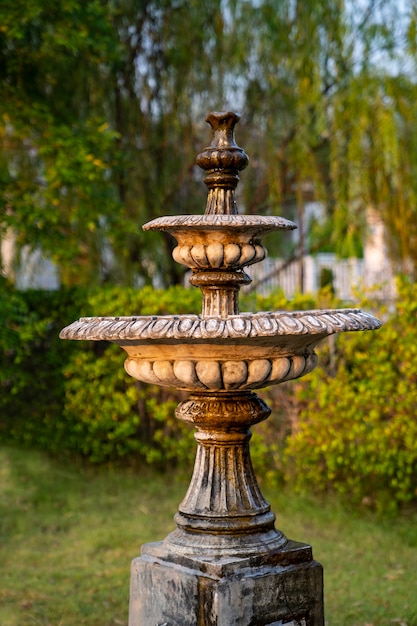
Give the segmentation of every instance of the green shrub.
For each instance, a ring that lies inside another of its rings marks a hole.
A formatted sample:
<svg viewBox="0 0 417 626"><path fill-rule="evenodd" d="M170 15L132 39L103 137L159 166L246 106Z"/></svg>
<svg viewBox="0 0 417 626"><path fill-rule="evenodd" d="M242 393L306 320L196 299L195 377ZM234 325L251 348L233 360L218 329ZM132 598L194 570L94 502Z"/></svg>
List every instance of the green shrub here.
<svg viewBox="0 0 417 626"><path fill-rule="evenodd" d="M398 505L417 499L417 285L402 280L398 285L398 299L395 312L385 316L385 323L379 331L338 335L335 357L336 370L319 368L304 380L293 384L299 406L299 418L287 442L286 453L286 477L294 482L300 489L335 490L350 500L370 504L382 510L395 509Z"/></svg>
<svg viewBox="0 0 417 626"><path fill-rule="evenodd" d="M294 424L298 423L299 402L294 393L294 380L260 390L259 395L266 401L271 410L271 416L264 422L253 427L253 436L251 442L251 454L259 482L278 485L284 482L286 474L285 446L287 438L293 430ZM266 296L251 294L242 298L242 309L262 311L323 309L341 307L342 303L334 297L331 288L326 287L316 294L309 293L305 294L297 293L291 300L287 299L283 291L279 289L273 291ZM320 352L324 351L321 347Z"/></svg>
<svg viewBox="0 0 417 626"><path fill-rule="evenodd" d="M87 344L83 350L78 350L64 369L66 379L64 405L62 421L65 426L67 447L94 462L101 462L111 460L141 458L149 463L163 464L168 461L183 460L184 454L189 454L190 450L185 451L179 442L180 435L188 437L189 447L193 448L189 433L180 433L182 426L174 416L174 411L179 399L178 394L173 390L145 385L129 377L123 369L124 352L116 345L100 346L98 351L95 345Z"/></svg>
<svg viewBox="0 0 417 626"><path fill-rule="evenodd" d="M0 306L0 315L4 322L0 327L1 354L0 359L0 434L3 441L40 448L56 453L80 454L92 462L139 458L150 463L164 464L172 460L180 461L192 454L194 448L191 429L177 421L173 411L182 397L177 391L142 384L126 375L123 366L125 354L121 348L107 342L61 341L58 336L61 328L81 316L183 313L198 310L201 300L198 291L176 288L160 291L146 287L140 290L111 288L88 292L76 289L56 292L18 292L4 285Z"/></svg>
<svg viewBox="0 0 417 626"><path fill-rule="evenodd" d="M148 463L163 465L169 462L181 462L193 453L192 431L175 418L174 411L182 395L175 390L142 384L128 376L122 367L126 355L120 347L106 342L78 342L78 348L64 368L65 384L65 395L62 421L65 425L67 446L86 457L92 462L101 462L111 460L140 458ZM195 312L200 304L198 292L177 287L162 291L146 287L140 290L112 288L98 290L88 296L88 308L102 315L154 315Z"/></svg>
<svg viewBox="0 0 417 626"><path fill-rule="evenodd" d="M16 291L2 281L0 304L0 436L5 441L27 445L34 445L48 449L55 449L59 444L57 440L59 419L62 412L62 400L64 392L64 381L62 375L62 365L70 356L75 347L58 340L58 334L61 326L69 321L70 316L75 314L72 307L74 296L72 290L64 293L29 291L22 293Z"/></svg>
<svg viewBox="0 0 417 626"><path fill-rule="evenodd" d="M191 429L174 418L174 408L184 395L174 389L145 385L127 376L123 367L125 352L109 342L63 341L58 338L60 329L81 316L138 315L199 312L202 298L197 289L172 288L167 290L102 288L88 293L77 289L50 293L32 291L20 293L3 283L0 303L0 437L8 442L44 449L55 453L80 455L92 462L101 462L138 459L158 466L185 461L189 464L195 449ZM417 471L417 286L403 281L399 285L399 296L395 312L377 312L386 321L379 331L338 335L320 347L321 365L305 378L269 388L260 392L272 409L271 419L253 428L252 456L261 480L277 480L284 476L299 489L336 490L351 500L367 502L380 508L391 508L416 499ZM243 298L242 309L259 310L329 308L340 306L328 289L315 297L302 294L289 303L280 291L267 297L251 296Z"/></svg>

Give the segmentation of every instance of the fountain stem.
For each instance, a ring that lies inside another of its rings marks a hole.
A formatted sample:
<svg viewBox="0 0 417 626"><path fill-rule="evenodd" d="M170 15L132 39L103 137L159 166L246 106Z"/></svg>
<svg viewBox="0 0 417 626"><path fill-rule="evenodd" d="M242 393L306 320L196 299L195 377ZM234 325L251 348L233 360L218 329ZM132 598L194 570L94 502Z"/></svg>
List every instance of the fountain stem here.
<svg viewBox="0 0 417 626"><path fill-rule="evenodd" d="M204 272L200 271L193 274L189 281L192 285L200 288L202 293L202 317L217 316L225 318L231 315L235 315L239 314L239 291L241 286L251 283L251 279L244 271L228 272Z"/></svg>
<svg viewBox="0 0 417 626"><path fill-rule="evenodd" d="M230 556L247 556L267 550L271 551L282 547L287 541L283 533L274 529L275 516L271 511L259 488L253 469L250 456L249 443L251 436L249 426L267 418L271 412L269 408L256 394L249 392L231 392L220 395L206 394L193 394L188 401L181 403L175 412L179 419L194 424L196 429L197 452L193 474L188 491L180 506L175 519L178 528L165 540L172 550L184 554L198 556L202 553L207 555L226 554Z"/></svg>

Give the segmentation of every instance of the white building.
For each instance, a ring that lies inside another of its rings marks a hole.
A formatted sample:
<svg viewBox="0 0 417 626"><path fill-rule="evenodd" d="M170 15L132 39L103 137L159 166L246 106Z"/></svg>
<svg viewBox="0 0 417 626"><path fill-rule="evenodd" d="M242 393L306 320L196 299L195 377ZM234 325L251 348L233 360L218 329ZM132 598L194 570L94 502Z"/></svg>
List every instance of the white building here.
<svg viewBox="0 0 417 626"><path fill-rule="evenodd" d="M1 274L13 282L17 289L25 290L31 288L35 289L54 290L59 288L59 278L56 266L49 260L44 257L39 250L30 251L28 245L21 250L19 262L15 262L15 241L12 234L8 233L1 241L0 259L1 263Z"/></svg>

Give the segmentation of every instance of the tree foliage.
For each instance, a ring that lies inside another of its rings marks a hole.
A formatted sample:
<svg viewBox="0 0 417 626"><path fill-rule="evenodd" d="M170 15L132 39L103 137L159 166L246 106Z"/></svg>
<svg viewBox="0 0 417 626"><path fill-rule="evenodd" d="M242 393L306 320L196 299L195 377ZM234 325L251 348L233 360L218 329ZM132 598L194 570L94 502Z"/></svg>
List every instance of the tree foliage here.
<svg viewBox="0 0 417 626"><path fill-rule="evenodd" d="M151 278L155 266L163 270L167 249L161 253L152 236L143 237L140 228L143 222L163 213L189 209L188 203L193 201L194 177L189 175L195 154L192 109L195 105L194 92L202 99L210 83L212 71L210 49L214 50L220 22L217 3L209 3L206 9L196 2L174 5L168 2L80 2L65 0L51 2L33 1L11 3L2 9L1 70L5 91L1 106L3 150L2 178L5 207L2 217L2 228L11 227L22 245L40 246L61 267L63 284L100 282L107 280L133 282L136 277ZM173 263L168 266L171 282L176 282ZM113 252L111 263L103 250L106 246Z"/></svg>
<svg viewBox="0 0 417 626"><path fill-rule="evenodd" d="M6 0L0 8L0 74L4 91L0 103L0 180L3 203L0 225L2 237L12 227L19 246L39 247L59 265L63 284L107 282L131 284L157 279L166 284L178 282L182 271L170 260L171 240L168 236L141 233L141 224L160 214L202 212L204 191L194 165L195 155L209 140L202 120L207 109L234 108L243 113L238 139L252 158L251 166L242 177L242 205L246 211L286 214L302 224L304 202L313 196L324 204L328 218L314 245L330 245L342 255L358 254L366 226L365 213L369 206L380 212L388 229L391 255L405 271L414 272L416 264L416 101L417 1L400 4L392 0L314 0L310 2L287 0L181 2L177 0L55 0Z"/></svg>

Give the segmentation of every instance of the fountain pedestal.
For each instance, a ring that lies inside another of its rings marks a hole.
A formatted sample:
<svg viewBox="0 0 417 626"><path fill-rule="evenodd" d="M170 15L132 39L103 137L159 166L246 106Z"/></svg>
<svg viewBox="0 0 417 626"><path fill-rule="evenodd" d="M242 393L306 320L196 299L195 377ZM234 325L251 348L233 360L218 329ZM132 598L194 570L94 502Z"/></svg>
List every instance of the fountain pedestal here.
<svg viewBox="0 0 417 626"><path fill-rule="evenodd" d="M323 626L324 622L322 566L312 559L312 550L309 545L288 541L281 549L260 556L244 557L189 557L171 553L164 542L144 545L141 556L132 562L131 576L129 626L276 626L284 624Z"/></svg>
<svg viewBox="0 0 417 626"><path fill-rule="evenodd" d="M128 353L125 370L140 381L183 389L192 395L176 409L176 416L196 427L197 455L191 483L175 517L177 527L164 541L143 546L141 556L132 563L129 626L276 626L286 624L324 626L322 567L313 560L311 546L290 541L274 525L275 517L261 493L254 474L249 453L250 427L268 417L270 410L253 390L303 376L317 365L315 346L332 333L379 328L380 324L374 317L357 309L239 314L238 292L241 286L251 281L243 269L263 259L266 253L260 239L268 232L296 227L290 221L276 217L238 215L234 194L239 171L247 165L248 157L234 142L233 128L239 117L233 113L213 113L206 118L213 130L213 142L198 157L197 162L207 173L205 182L209 190L205 214L161 217L145 225L144 230L169 231L179 243L173 252L174 259L192 270L191 283L202 290L202 315L117 317L113 318L82 318L62 331L61 338L116 342Z"/></svg>
<svg viewBox="0 0 417 626"><path fill-rule="evenodd" d="M177 417L194 424L196 428L197 453L193 474L188 491L175 517L177 528L164 541L143 546L141 557L133 560L131 575L129 626L151 625L166 626L262 626L289 623L324 626L322 568L313 558L311 546L290 541L274 527L275 516L260 491L252 467L249 449L250 432L248 426L267 418L270 412L266 404L252 392L242 391L219 394L194 394L177 408Z"/></svg>

